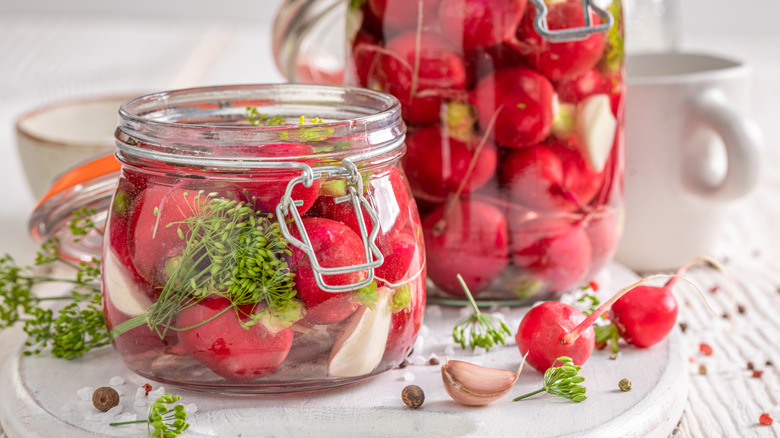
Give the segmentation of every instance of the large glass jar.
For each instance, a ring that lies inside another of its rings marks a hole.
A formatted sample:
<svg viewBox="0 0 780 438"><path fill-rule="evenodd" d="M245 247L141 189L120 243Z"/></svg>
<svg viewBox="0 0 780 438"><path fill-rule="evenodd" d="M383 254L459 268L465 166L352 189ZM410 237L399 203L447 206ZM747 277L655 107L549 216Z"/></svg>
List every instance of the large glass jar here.
<svg viewBox="0 0 780 438"><path fill-rule="evenodd" d="M121 172L107 220L103 257L104 315L115 349L130 369L150 379L191 388L224 392L288 392L319 389L350 383L395 367L409 354L421 324L425 300L424 249L417 210L399 162L404 150L404 128L398 100L386 94L359 88L304 85L261 85L186 89L143 96L122 105L116 135Z"/></svg>
<svg viewBox="0 0 780 438"><path fill-rule="evenodd" d="M341 10L339 0L296 0L285 3L278 13L274 45L280 70L291 80L334 80L388 92L400 100L408 131L403 165L420 208L428 257L429 297L463 298L463 291L455 276L460 273L477 299L523 302L554 298L591 280L613 257L622 227L623 123L624 70L621 0L353 0ZM326 48L326 29L333 35L338 19L346 30L344 61L338 65L339 51Z"/></svg>

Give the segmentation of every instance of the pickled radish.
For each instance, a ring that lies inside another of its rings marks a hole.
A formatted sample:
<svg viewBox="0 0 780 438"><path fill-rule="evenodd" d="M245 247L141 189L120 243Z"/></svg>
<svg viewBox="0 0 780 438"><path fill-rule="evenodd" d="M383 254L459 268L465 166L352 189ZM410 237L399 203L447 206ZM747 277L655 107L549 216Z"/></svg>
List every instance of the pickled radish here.
<svg viewBox="0 0 780 438"><path fill-rule="evenodd" d="M536 144L546 138L550 132L553 120L553 87L547 78L527 68L508 68L498 70L480 80L475 89L472 103L476 106L481 128L487 131L492 124L493 126L489 133L499 145L515 148Z"/></svg>
<svg viewBox="0 0 780 438"><path fill-rule="evenodd" d="M591 247L589 238L581 225L566 219L554 219L541 218L511 227L511 254L513 262L535 280L534 287L550 291L562 292L575 286L585 279L591 263Z"/></svg>
<svg viewBox="0 0 780 438"><path fill-rule="evenodd" d="M457 42L462 47L467 50L492 46L512 38L525 12L527 0L442 0L438 10L439 16L439 25L444 36L453 41Z"/></svg>
<svg viewBox="0 0 780 438"><path fill-rule="evenodd" d="M439 288L454 296L466 296L456 277L459 272L474 296L488 287L507 265L509 260L509 237L507 220L499 210L489 204L477 201L462 200L455 203L448 212L446 204L441 206L423 219L423 228L426 246L428 275Z"/></svg>
<svg viewBox="0 0 780 438"><path fill-rule="evenodd" d="M601 33L590 34L585 40L561 42L549 42L537 33L533 23L537 13L534 9L528 7L520 25L517 29L517 37L523 50L523 54L527 62L544 75L552 80L578 76L593 68L603 56L605 45L605 35ZM548 3L548 12L546 18L548 27L550 31L583 27L585 22L583 14L583 3L579 0L562 0ZM599 24L599 17L593 12L592 21Z"/></svg>
<svg viewBox="0 0 780 438"><path fill-rule="evenodd" d="M360 304L353 296L351 292L329 293L320 288L316 283L310 261L303 251L293 247L290 265L295 271L294 283L299 296L306 306L306 320L313 324L331 324L344 320L356 310ZM360 237L346 225L330 219L320 218L305 218L302 222L310 239L312 248L317 256L320 265L326 268L345 267L366 263L363 243ZM363 271L358 272L323 276L325 283L333 286L351 284L366 278L367 273ZM294 227L291 231L294 237L300 239L300 235Z"/></svg>
<svg viewBox="0 0 780 438"><path fill-rule="evenodd" d="M406 32L388 41L386 48L387 53L382 55L380 74L384 77L381 81L384 90L396 96L401 102L404 117L410 124L426 124L436 122L439 118L439 110L449 90L460 90L465 87L467 78L464 60L457 50L444 38L432 32Z"/></svg>
<svg viewBox="0 0 780 438"><path fill-rule="evenodd" d="M283 362L291 347L293 340L293 331L288 328L272 333L260 323L247 326L241 323L246 324L249 315L242 315L243 310L231 307L230 301L223 298L212 298L200 302L179 312L176 324L178 329L179 344L183 351L206 366L219 376L234 382L246 382L258 379L271 373Z"/></svg>
<svg viewBox="0 0 780 438"><path fill-rule="evenodd" d="M443 202L450 193L456 193L463 184L462 194L466 194L484 185L494 174L498 159L497 147L489 140L479 147L480 139L476 137L467 142L455 138L442 135L440 128L435 126L421 128L407 136L407 153L403 159L410 185L415 196L433 201ZM413 164L425 162L427 166L417 166Z"/></svg>

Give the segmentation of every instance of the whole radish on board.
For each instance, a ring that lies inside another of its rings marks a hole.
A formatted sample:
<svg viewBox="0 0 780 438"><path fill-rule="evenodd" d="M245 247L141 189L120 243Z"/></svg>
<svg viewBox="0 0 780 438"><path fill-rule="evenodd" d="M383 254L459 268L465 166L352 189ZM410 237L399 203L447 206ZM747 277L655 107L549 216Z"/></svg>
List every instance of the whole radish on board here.
<svg viewBox="0 0 780 438"><path fill-rule="evenodd" d="M596 334L593 325L596 320L610 308L609 319L614 322L619 337L640 348L647 348L664 339L671 331L676 321L677 307L672 291L677 279L681 278L688 268L701 261L705 260L719 270L725 272L718 262L706 257L699 257L679 268L674 275L655 274L645 278L621 290L589 315L571 305L559 302L545 302L529 310L520 323L515 338L521 354L527 355L527 362L537 370L543 371L554 365L557 357L565 355L571 357L574 364L580 365L587 361L594 349ZM644 282L659 277L672 277L664 286L647 286Z"/></svg>

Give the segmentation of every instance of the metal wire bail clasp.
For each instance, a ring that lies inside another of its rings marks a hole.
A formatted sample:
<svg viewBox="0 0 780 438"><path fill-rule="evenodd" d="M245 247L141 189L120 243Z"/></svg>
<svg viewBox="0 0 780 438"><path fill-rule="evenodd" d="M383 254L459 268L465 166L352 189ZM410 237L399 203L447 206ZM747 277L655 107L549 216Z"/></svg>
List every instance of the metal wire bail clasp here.
<svg viewBox="0 0 780 438"><path fill-rule="evenodd" d="M614 18L610 12L593 4L593 0L582 0L582 10L584 18L584 27L551 30L548 28L547 17L548 10L544 0L530 0L535 6L537 15L534 21L534 26L537 33L546 39L551 42L561 42L583 40L589 37L591 34L607 32L614 24ZM595 24L592 22L591 9L604 21L600 24Z"/></svg>
<svg viewBox="0 0 780 438"><path fill-rule="evenodd" d="M302 170L301 175L292 179L288 184L285 192L276 210L277 216L283 236L294 246L303 251L309 259L316 283L324 291L334 293L356 290L368 285L374 280L374 270L384 263L384 257L376 245L376 237L379 231L378 216L363 194L363 181L356 165L348 159L344 159L341 166L329 166L313 169L306 164L295 165ZM293 207L302 205L302 201L292 200L292 190L298 183L310 188L315 179L326 178L344 178L347 183L345 195L335 199L336 203L351 202L356 216L367 262L362 264L327 268L320 264L298 210ZM331 275L355 273L366 270L368 277L358 282L342 285L330 285L324 282L323 275ZM286 219L288 213L292 218L302 239L297 239L289 232ZM365 211L373 223L369 234L361 208Z"/></svg>

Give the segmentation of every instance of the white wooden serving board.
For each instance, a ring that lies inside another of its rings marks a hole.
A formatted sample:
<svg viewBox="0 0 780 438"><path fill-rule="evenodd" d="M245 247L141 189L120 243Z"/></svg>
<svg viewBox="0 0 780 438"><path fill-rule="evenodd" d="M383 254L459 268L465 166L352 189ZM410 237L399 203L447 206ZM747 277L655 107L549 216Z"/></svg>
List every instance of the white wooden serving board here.
<svg viewBox="0 0 780 438"><path fill-rule="evenodd" d="M427 437L487 437L491 436L576 437L635 436L668 437L680 419L687 397L689 368L680 333L677 329L663 342L649 349L641 350L625 346L616 360L611 360L609 351L596 351L580 372L586 377L588 400L578 404L544 393L519 402L511 402L512 398L542 387L542 374L526 366L513 390L504 398L482 408L465 408L452 401L443 388L439 366L427 364L432 354L444 362L445 355L491 367L515 370L522 360L512 338L506 346L485 353L466 351L453 347L451 332L453 324L460 316L460 309L429 305L420 338L406 368L396 369L354 385L323 392L277 396L221 396L187 391L176 387L166 387L166 391L181 395L184 403L195 403L198 409L187 418L191 426L182 437L238 436L243 437ZM128 371L110 347L70 362L46 354L26 358L17 344L13 349L0 378L0 423L7 437L52 437L146 436L147 427L143 424L109 428L117 413L101 414L78 396L78 391L86 387L113 386L121 393L121 413L146 418L150 401L136 398L137 389L145 383L160 386ZM634 280L634 274L619 265L612 265L601 276L609 280L601 295L609 294ZM400 392L408 383L423 387L426 398L424 406L414 411L401 402ZM500 308L514 331L527 308ZM634 382L631 392L619 392L618 381L625 377ZM125 383L109 385L111 378Z"/></svg>

